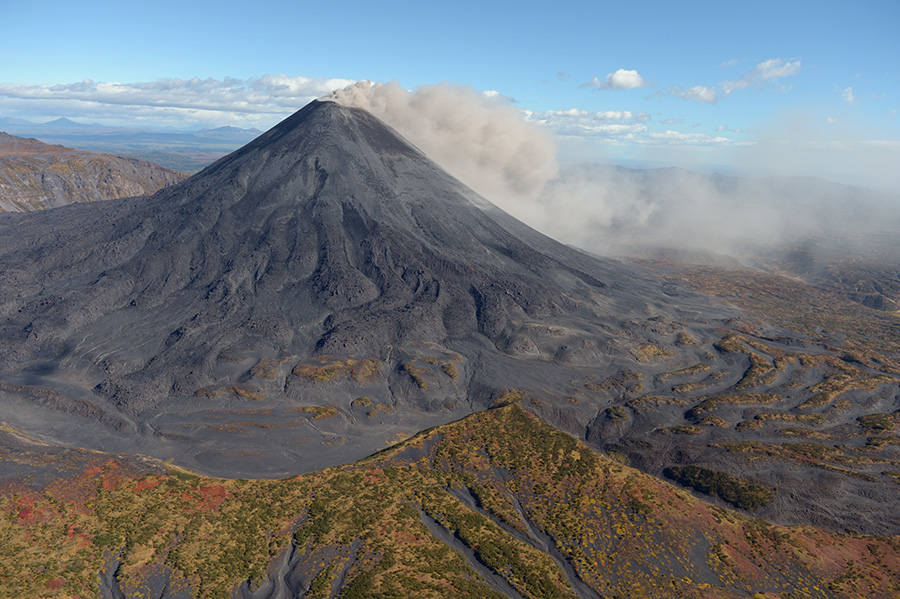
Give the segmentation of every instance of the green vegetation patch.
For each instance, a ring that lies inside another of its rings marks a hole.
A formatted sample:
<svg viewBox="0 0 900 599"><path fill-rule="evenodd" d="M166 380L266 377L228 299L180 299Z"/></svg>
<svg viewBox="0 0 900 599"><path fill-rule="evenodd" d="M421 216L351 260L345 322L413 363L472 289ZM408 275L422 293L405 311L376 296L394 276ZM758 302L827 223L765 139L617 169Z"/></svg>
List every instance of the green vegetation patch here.
<svg viewBox="0 0 900 599"><path fill-rule="evenodd" d="M703 428L699 426L687 425L681 425L660 429L661 432L681 435L697 435L702 434Z"/></svg>
<svg viewBox="0 0 900 599"><path fill-rule="evenodd" d="M685 331L678 332L676 339L676 344L682 346L696 346L701 344L698 341L694 336L689 333Z"/></svg>
<svg viewBox="0 0 900 599"><path fill-rule="evenodd" d="M749 353L750 366L736 386L737 389L743 389L757 386L761 384L770 384L774 382L777 374L774 367L764 357L757 353Z"/></svg>
<svg viewBox="0 0 900 599"><path fill-rule="evenodd" d="M769 421L819 425L825 423L825 416L817 413L811 414L796 414L784 412L761 412L754 417L756 421L764 422Z"/></svg>
<svg viewBox="0 0 900 599"><path fill-rule="evenodd" d="M408 375L416 385L420 389L424 390L428 389L428 381L424 378L426 371L424 368L416 366L413 361L402 363L399 369Z"/></svg>
<svg viewBox="0 0 900 599"><path fill-rule="evenodd" d="M900 446L900 436L871 436L867 438L866 447L869 448L878 448L886 446Z"/></svg>
<svg viewBox="0 0 900 599"><path fill-rule="evenodd" d="M332 418L337 416L339 412L336 405L320 406L312 405L314 406L302 406L286 410L286 412L295 412L307 414L311 414L313 420Z"/></svg>
<svg viewBox="0 0 900 599"><path fill-rule="evenodd" d="M872 375L843 361L830 356L819 357L823 365L829 368L830 372L825 379L808 389L814 394L798 408L804 409L820 407L832 402L845 392L856 390L876 391L881 385L896 383L895 379L886 375Z"/></svg>
<svg viewBox="0 0 900 599"><path fill-rule="evenodd" d="M643 391L643 375L635 371L620 371L620 372L601 381L588 383L584 387L591 391L624 390L633 393L639 393Z"/></svg>
<svg viewBox="0 0 900 599"><path fill-rule="evenodd" d="M622 406L613 406L605 409L605 415L607 419L615 421L627 419L628 413L627 409Z"/></svg>
<svg viewBox="0 0 900 599"><path fill-rule="evenodd" d="M725 419L719 416L715 415L709 415L711 416L706 416L700 419L696 424L703 426L710 426L724 428L730 428L731 423Z"/></svg>
<svg viewBox="0 0 900 599"><path fill-rule="evenodd" d="M380 404L375 404L372 408L368 413L368 417L372 418L376 418L382 415L387 414L392 414L394 411L392 407Z"/></svg>
<svg viewBox="0 0 900 599"><path fill-rule="evenodd" d="M279 376L281 367L284 363L291 361L297 357L292 355L279 360L275 359L268 359L264 358L259 360L250 370L250 374L252 378L263 378L273 380Z"/></svg>
<svg viewBox="0 0 900 599"><path fill-rule="evenodd" d="M736 334L729 334L721 340L713 344L714 348L723 353L738 353L747 352L746 346L742 343L745 339L741 336Z"/></svg>
<svg viewBox="0 0 900 599"><path fill-rule="evenodd" d="M441 365L442 371L449 376L454 379L459 379L459 374L458 369L455 363L449 362Z"/></svg>
<svg viewBox="0 0 900 599"><path fill-rule="evenodd" d="M760 442L745 441L741 442L713 443L709 447L721 447L732 453L753 453L794 462L850 477L868 481L874 481L878 479L868 473L837 466L832 463L850 467L859 466L865 467L876 461L888 461L883 459L879 460L870 456L862 456L845 453L845 448L810 442L771 444Z"/></svg>
<svg viewBox="0 0 900 599"><path fill-rule="evenodd" d="M639 362L645 363L668 359L674 356L674 352L672 350L665 348L658 344L652 343L645 343L632 350L633 357Z"/></svg>
<svg viewBox="0 0 900 599"><path fill-rule="evenodd" d="M805 443L782 443L781 447L799 454L817 459L833 459L843 453L835 447L817 443L807 442Z"/></svg>
<svg viewBox="0 0 900 599"><path fill-rule="evenodd" d="M813 395L802 404L798 406L798 409L808 409L825 406L826 405L835 399L836 393L834 392L820 392Z"/></svg>
<svg viewBox="0 0 900 599"><path fill-rule="evenodd" d="M875 433L880 433L892 431L897 427L897 423L896 419L893 415L885 413L878 413L861 416L856 419L859 425L867 431Z"/></svg>
<svg viewBox="0 0 900 599"><path fill-rule="evenodd" d="M381 368L381 362L375 359L354 359L338 360L328 356L320 356L307 361L301 362L294 367L292 374L299 377L319 382L330 382L337 379L347 377L360 384L368 383L377 379Z"/></svg>
<svg viewBox="0 0 900 599"><path fill-rule="evenodd" d="M705 383L701 382L686 382L674 385L673 384L672 391L675 393L689 393L697 390L706 387Z"/></svg>
<svg viewBox="0 0 900 599"><path fill-rule="evenodd" d="M688 376L711 370L711 365L707 363L699 363L694 365L673 371L661 374L657 377L662 381L679 376Z"/></svg>
<svg viewBox="0 0 900 599"><path fill-rule="evenodd" d="M775 490L751 480L744 479L698 466L690 465L681 467L677 466L670 467L664 470L664 475L680 484L710 496L715 496L736 507L747 510L754 510L766 506L775 499Z"/></svg>
<svg viewBox="0 0 900 599"><path fill-rule="evenodd" d="M517 389L505 389L493 398L491 403L492 407L496 408L508 406L514 404L516 404L526 397L524 391Z"/></svg>
<svg viewBox="0 0 900 599"><path fill-rule="evenodd" d="M688 411L687 417L693 419L698 419L715 410L720 406L725 405L739 405L772 404L784 399L779 395L775 394L741 393L737 394L713 396L708 397L695 407Z"/></svg>
<svg viewBox="0 0 900 599"><path fill-rule="evenodd" d="M247 386L234 385L215 388L211 387L207 387L199 389L193 394L197 397L205 397L215 399L227 394L234 394L241 398L256 401L261 401L266 398L266 393L258 388Z"/></svg>
<svg viewBox="0 0 900 599"><path fill-rule="evenodd" d="M646 395L634 398L624 404L636 412L640 412L658 408L665 405L687 406L694 399L680 397L653 395Z"/></svg>

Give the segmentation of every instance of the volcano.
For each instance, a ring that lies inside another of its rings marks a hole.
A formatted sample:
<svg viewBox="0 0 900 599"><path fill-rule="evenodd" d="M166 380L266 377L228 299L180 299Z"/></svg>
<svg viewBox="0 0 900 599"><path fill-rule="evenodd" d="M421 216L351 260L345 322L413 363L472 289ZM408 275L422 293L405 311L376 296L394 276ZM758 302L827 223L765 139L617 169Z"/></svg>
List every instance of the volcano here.
<svg viewBox="0 0 900 599"><path fill-rule="evenodd" d="M276 478L354 462L417 433L499 405L515 404L621 462L683 485L712 500L774 521L875 534L898 534L900 521L896 508L900 414L900 348L894 316L823 288L756 271L699 269L663 262L619 261L591 256L531 229L475 194L370 113L330 101L315 101L242 148L181 183L148 197L64 206L47 211L0 215L0 419L18 440L131 455L126 462L141 469L140 453L209 475L230 478ZM44 458L22 456L0 437L0 481L35 464L55 472Z"/></svg>
<svg viewBox="0 0 900 599"><path fill-rule="evenodd" d="M61 442L114 451L140 451L220 476L277 475L307 471L361 457L401 437L488 406L509 390L537 390L562 398L571 379L613 375L626 366L633 370L650 359L687 353L674 345L676 335L708 338L718 317L728 315L705 299L631 265L594 258L534 231L479 197L366 111L317 100L237 151L184 182L150 197L71 206L39 214L9 215L0 224L3 269L0 275L0 380L5 420ZM597 412L597 405L570 403L552 411L555 423L580 433Z"/></svg>

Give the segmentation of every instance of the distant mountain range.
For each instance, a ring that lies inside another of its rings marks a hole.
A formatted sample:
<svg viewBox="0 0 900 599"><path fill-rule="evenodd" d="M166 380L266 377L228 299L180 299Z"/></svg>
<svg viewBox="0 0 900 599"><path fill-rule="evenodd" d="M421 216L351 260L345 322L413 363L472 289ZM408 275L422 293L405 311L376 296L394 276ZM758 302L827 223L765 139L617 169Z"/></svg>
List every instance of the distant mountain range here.
<svg viewBox="0 0 900 599"><path fill-rule="evenodd" d="M0 117L0 131L19 136L32 137L49 144L59 144L86 151L101 152L147 160L183 172L196 172L210 163L252 140L261 133L257 128L246 129L230 126L189 131L181 130L153 130L133 128L111 127L98 124L83 124L63 117L42 124L16 118Z"/></svg>
<svg viewBox="0 0 900 599"><path fill-rule="evenodd" d="M72 203L148 195L184 179L186 175L166 167L139 159L76 150L59 145L48 145L35 139L23 138L0 132L0 212L21 212L44 209Z"/></svg>

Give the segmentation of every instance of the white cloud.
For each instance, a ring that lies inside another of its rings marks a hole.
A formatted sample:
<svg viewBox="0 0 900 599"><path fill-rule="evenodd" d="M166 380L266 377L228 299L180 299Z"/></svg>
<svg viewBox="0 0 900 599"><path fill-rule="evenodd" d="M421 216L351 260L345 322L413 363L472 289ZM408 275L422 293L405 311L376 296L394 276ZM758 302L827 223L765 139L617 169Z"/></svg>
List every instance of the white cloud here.
<svg viewBox="0 0 900 599"><path fill-rule="evenodd" d="M568 136L581 136L598 137L613 141L617 138L631 138L649 130L646 124L652 119L649 114L642 112L608 110L596 112L574 109L554 110L540 112L525 112L527 120L553 130L557 135Z"/></svg>
<svg viewBox="0 0 900 599"><path fill-rule="evenodd" d="M602 111L595 113L595 118L605 120L629 120L634 118L633 112L629 111Z"/></svg>
<svg viewBox="0 0 900 599"><path fill-rule="evenodd" d="M734 141L728 138L697 133L685 133L669 130L664 132L650 133L644 143L656 143L668 145L707 146L713 145L717 146L728 145L736 145Z"/></svg>
<svg viewBox="0 0 900 599"><path fill-rule="evenodd" d="M720 84L722 91L722 97L726 97L735 91L750 87L763 86L780 79L798 74L802 69L801 60L785 61L780 58L772 58L758 64L748 73L738 80L724 82ZM790 87L783 87L783 91L789 91Z"/></svg>
<svg viewBox="0 0 900 599"><path fill-rule="evenodd" d="M715 89L710 87L698 85L684 90L677 86L668 89L666 95L674 95L683 99L696 101L702 103L716 103L718 99L717 93Z"/></svg>
<svg viewBox="0 0 900 599"><path fill-rule="evenodd" d="M755 133L759 131L755 129L735 128L730 128L723 125L716 126L716 132L722 132L745 133Z"/></svg>
<svg viewBox="0 0 900 599"><path fill-rule="evenodd" d="M684 146L712 148L730 146L742 146L753 142L737 141L723 135L711 135L700 133L685 133L673 130L655 131L652 127L652 119L649 114L642 112L609 110L596 112L574 109L541 111L539 112L524 111L525 118L550 130L566 143L584 143L601 144L609 146ZM757 133L753 129L729 128L722 126L717 129L717 133L736 133L740 134ZM668 125L684 123L682 119L669 119L660 123ZM700 127L701 123L693 123L692 128Z"/></svg>
<svg viewBox="0 0 900 599"><path fill-rule="evenodd" d="M578 118L582 119L586 118L598 120L610 120L614 121L627 120L635 120L643 122L650 120L650 115L644 112L636 113L629 111L613 111L613 110L593 112L572 108L574 109L557 110L553 110L542 112L529 112L528 115L538 115L542 118L550 118L554 117L565 118Z"/></svg>
<svg viewBox="0 0 900 599"><path fill-rule="evenodd" d="M727 97L736 91L752 87L760 87L769 85L783 78L798 74L801 69L801 60L786 61L780 58L773 58L759 63L748 73L739 79L730 81L725 81L715 86L696 85L685 89L678 85L669 87L657 93L656 96L675 96L702 103L712 104L723 98ZM776 88L783 92L787 92L792 89L792 85L781 85ZM740 61L734 59L726 62L721 66L732 66Z"/></svg>
<svg viewBox="0 0 900 599"><path fill-rule="evenodd" d="M626 90L640 88L649 86L652 84L646 80L635 70L618 69L617 71L606 75L605 80L602 80L598 77L593 77L592 80L582 85L582 87L593 87L600 90Z"/></svg>
<svg viewBox="0 0 900 599"><path fill-rule="evenodd" d="M268 75L242 80L227 77L223 79L163 79L147 82L97 82L86 80L76 83L52 85L0 84L0 97L8 111L36 114L52 117L60 116L79 117L109 123L128 123L135 119L157 118L161 121L200 123L242 122L248 124L271 125L316 98L354 82L350 80L298 77L292 77L282 74Z"/></svg>
<svg viewBox="0 0 900 599"><path fill-rule="evenodd" d="M595 112L573 109L538 112L524 112L526 119L551 130L566 147L567 152L590 146L597 148L619 146L675 148L681 146L697 149L744 146L754 142L737 141L723 135L710 135L696 132L688 133L672 130L659 131L654 129L651 117L646 113L630 111L605 111ZM722 126L717 132L750 133L756 132L748 129L729 129ZM681 124L683 119L670 119L660 122L668 125ZM701 123L694 123L693 128L699 127Z"/></svg>
<svg viewBox="0 0 900 599"><path fill-rule="evenodd" d="M781 78L798 74L801 69L801 61L798 60L786 62L779 58L773 58L758 64L747 77L767 81Z"/></svg>
<svg viewBox="0 0 900 599"><path fill-rule="evenodd" d="M749 79L742 79L734 81L727 81L720 84L722 91L722 96L727 97L735 91L749 87L754 84Z"/></svg>
<svg viewBox="0 0 900 599"><path fill-rule="evenodd" d="M854 94L852 87L849 86L841 91L841 94L844 100L849 103L853 104L857 102L857 99Z"/></svg>
<svg viewBox="0 0 900 599"><path fill-rule="evenodd" d="M835 124L839 122L839 119L832 117L827 117L826 119L826 123L829 124Z"/></svg>

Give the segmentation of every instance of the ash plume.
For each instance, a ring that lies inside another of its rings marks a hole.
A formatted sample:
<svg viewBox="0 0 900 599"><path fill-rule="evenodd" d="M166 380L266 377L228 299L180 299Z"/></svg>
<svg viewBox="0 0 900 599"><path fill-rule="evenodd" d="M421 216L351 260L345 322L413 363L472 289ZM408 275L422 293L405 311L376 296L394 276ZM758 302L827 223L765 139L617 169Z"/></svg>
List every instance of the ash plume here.
<svg viewBox="0 0 900 599"><path fill-rule="evenodd" d="M325 97L345 105L363 108L391 126L444 168L474 190L511 213L525 216L530 225L541 216L539 212L528 218L537 194L557 173L556 150L552 134L526 121L518 110L501 97L483 94L470 87L445 83L420 87L411 93L395 82L383 84L363 81Z"/></svg>
<svg viewBox="0 0 900 599"><path fill-rule="evenodd" d="M887 196L814 178L777 177L753 178L698 173L679 168L632 169L600 164L562 165L557 161L555 140L549 131L526 119L524 114L499 94L481 93L470 87L443 83L408 91L395 82L385 84L363 81L323 98L365 109L386 122L457 178L508 213L560 241L598 254L632 254L661 249L699 251L738 257L748 250L782 246L838 233L855 237L886 220L896 221Z"/></svg>

